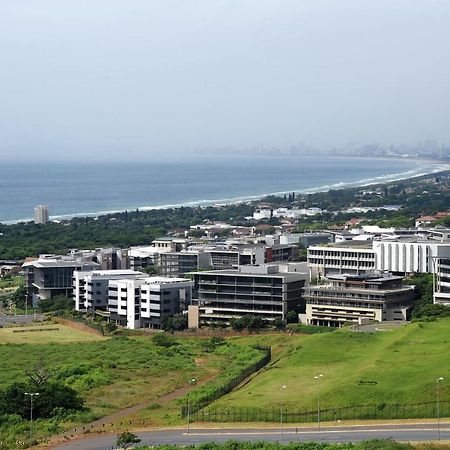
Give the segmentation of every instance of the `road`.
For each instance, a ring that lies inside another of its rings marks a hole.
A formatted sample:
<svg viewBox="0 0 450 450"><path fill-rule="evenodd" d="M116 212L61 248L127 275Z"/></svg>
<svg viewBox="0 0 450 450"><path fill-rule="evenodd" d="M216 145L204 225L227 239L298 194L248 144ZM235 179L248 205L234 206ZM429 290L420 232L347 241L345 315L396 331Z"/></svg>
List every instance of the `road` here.
<svg viewBox="0 0 450 450"><path fill-rule="evenodd" d="M437 440L437 429L436 424L426 423L428 424L376 425L322 427L320 432L316 428L294 428L287 426L281 433L281 428L215 429L191 429L188 435L185 429L167 429L150 431L134 432L141 440L140 445L172 444L185 445L209 442L224 442L230 440L255 441L276 441L285 443L299 441L352 442L371 439L390 438L401 441L430 441ZM115 448L117 434L104 434L97 436L74 440L50 447L54 450L102 450ZM441 440L450 440L450 422L441 423L440 432Z"/></svg>
<svg viewBox="0 0 450 450"><path fill-rule="evenodd" d="M0 326L6 326L10 324L29 324L35 321L42 321L46 319L45 315L39 314L17 315L7 315L0 312Z"/></svg>

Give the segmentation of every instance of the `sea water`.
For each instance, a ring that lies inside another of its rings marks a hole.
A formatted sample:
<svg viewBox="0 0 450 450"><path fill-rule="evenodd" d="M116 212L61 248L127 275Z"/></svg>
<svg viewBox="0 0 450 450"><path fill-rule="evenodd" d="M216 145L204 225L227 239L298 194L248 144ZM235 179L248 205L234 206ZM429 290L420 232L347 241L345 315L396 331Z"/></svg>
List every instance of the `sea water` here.
<svg viewBox="0 0 450 450"><path fill-rule="evenodd" d="M443 166L432 162L387 158L294 157L241 156L208 157L196 156L189 159L177 161L143 161L132 163L79 163L75 162L55 163L3 163L0 167L0 222L6 223L32 219L34 207L38 204L48 204L51 218L67 218L80 215L94 215L117 211L185 205L204 205L256 198L272 193L299 192L311 192L349 186L365 185L415 176L441 170Z"/></svg>

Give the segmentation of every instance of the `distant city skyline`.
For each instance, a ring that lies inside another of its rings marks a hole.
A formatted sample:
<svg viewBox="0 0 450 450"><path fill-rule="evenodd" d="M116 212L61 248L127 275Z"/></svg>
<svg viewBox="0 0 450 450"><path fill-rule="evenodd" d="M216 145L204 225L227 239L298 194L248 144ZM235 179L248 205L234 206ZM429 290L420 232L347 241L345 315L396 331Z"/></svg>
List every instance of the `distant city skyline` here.
<svg viewBox="0 0 450 450"><path fill-rule="evenodd" d="M0 50L2 57L0 76L0 157L4 160L41 160L87 159L92 161L148 159L231 149L284 148L299 144L324 150L377 143L383 146L416 146L418 142L434 141L446 147L450 142L448 120L450 105L450 58L447 45L450 40L450 1L388 0L283 0L200 0L193 2L178 0L107 0L37 0L30 2L3 0L0 4Z"/></svg>

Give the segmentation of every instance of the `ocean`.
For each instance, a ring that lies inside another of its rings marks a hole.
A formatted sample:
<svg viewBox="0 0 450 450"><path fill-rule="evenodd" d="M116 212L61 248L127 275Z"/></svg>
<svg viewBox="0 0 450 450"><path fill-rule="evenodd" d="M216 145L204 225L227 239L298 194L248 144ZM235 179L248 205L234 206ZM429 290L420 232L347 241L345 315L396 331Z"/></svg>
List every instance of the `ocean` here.
<svg viewBox="0 0 450 450"><path fill-rule="evenodd" d="M57 219L128 210L186 205L205 205L257 198L271 193L298 192L311 192L349 186L365 185L409 177L444 170L445 166L431 162L402 159L318 157L297 157L239 156L234 155L227 157L206 157L198 156L182 161L162 161L131 163L95 163L89 164L73 162L59 163L3 163L0 167L0 222L7 223L32 220L34 208L37 204L49 205L51 219Z"/></svg>

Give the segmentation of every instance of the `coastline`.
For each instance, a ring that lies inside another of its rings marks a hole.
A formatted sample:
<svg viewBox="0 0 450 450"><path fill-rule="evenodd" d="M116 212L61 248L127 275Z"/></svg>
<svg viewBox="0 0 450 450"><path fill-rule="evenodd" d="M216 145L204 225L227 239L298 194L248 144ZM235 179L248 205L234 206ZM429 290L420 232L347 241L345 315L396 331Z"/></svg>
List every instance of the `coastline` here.
<svg viewBox="0 0 450 450"><path fill-rule="evenodd" d="M450 171L450 163L442 161L425 158L411 158L410 161L432 164L434 168L430 167L426 170L417 172L413 169L405 172L382 175L375 177L362 179L355 181L340 181L335 183L302 189L294 189L288 190L267 192L260 194L226 198L214 199L206 199L187 201L174 204L132 206L125 208L92 212L84 212L50 216L49 220L54 222L67 221L76 218L88 217L93 218L136 210L143 211L160 210L184 207L218 207L231 204L248 203L257 201L271 195L283 195L289 192L293 192L306 195L338 189L349 189L368 186L382 185L399 181L408 180L445 172ZM30 216L29 218L1 221L0 224L7 225L34 221ZM377 157L370 157L370 159L385 160L402 160L405 158ZM366 157L339 156L339 158L346 159L369 159Z"/></svg>

